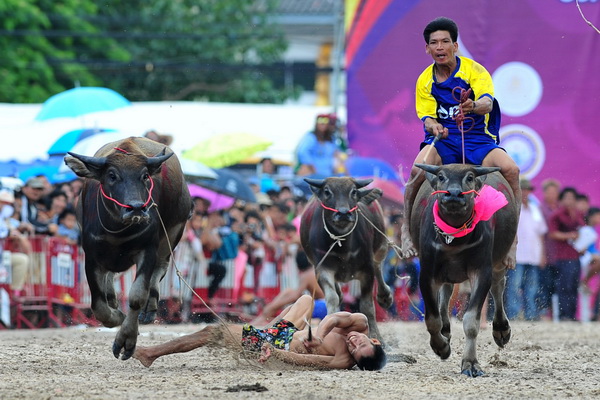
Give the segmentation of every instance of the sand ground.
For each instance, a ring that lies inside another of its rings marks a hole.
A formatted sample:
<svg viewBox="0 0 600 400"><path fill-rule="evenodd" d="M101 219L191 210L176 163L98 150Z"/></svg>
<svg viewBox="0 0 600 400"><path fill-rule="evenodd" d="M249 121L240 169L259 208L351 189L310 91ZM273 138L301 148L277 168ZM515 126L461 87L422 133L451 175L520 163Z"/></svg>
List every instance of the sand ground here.
<svg viewBox="0 0 600 400"><path fill-rule="evenodd" d="M418 361L413 364L398 362L390 363L380 372L299 370L270 361L264 366L238 358L231 352L202 348L189 353L168 356L158 360L148 369L135 360L122 361L114 358L111 351L115 330L83 327L62 329L0 331L0 399L202 399L206 398L217 399L389 399L422 398L491 399L592 398L600 396L600 324L594 323L512 322L513 337L505 349L498 349L491 336L491 327L481 332L478 342L478 357L486 375L479 378L470 378L460 374L460 362L464 341L461 322L454 321L453 325L452 354L448 360L442 362L429 347L427 333L423 322L389 322L380 324L382 333L395 352L411 355ZM154 325L141 327L138 345L156 344L199 329L202 325Z"/></svg>

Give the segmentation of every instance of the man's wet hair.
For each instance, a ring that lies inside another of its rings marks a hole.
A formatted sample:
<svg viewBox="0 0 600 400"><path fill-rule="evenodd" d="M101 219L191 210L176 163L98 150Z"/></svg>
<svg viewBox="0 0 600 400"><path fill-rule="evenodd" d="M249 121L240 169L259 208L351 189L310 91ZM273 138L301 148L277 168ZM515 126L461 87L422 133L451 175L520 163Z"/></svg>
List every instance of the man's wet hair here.
<svg viewBox="0 0 600 400"><path fill-rule="evenodd" d="M430 35L434 32L439 31L449 31L450 35L453 42L457 42L458 36L458 28L456 23L452 20L448 18L444 17L438 17L429 23L426 27L423 33L424 38L426 43L428 44L430 39Z"/></svg>
<svg viewBox="0 0 600 400"><path fill-rule="evenodd" d="M387 357L382 345L380 344L373 344L374 348L374 355L361 357L357 362L357 367L362 370L374 371L382 369L386 365L387 361Z"/></svg>

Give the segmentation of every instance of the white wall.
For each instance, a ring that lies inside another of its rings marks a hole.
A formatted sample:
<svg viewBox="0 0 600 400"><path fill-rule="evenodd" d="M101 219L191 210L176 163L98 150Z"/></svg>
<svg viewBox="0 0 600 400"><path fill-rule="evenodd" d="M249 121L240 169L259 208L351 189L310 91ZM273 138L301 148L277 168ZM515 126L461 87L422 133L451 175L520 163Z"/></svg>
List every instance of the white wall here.
<svg viewBox="0 0 600 400"><path fill-rule="evenodd" d="M65 118L43 121L33 120L43 105L21 104L0 104L0 136L3 140L3 146L0 146L0 161L15 160L26 162L39 158L45 159L47 150L61 135L73 129L97 127L116 129L135 136L151 129L174 136L172 147L175 152L180 152L209 137L220 134L242 132L259 135L275 143L260 156L266 155L288 161L293 161L293 152L300 138L313 127L316 114L323 112L331 112L331 107L240 104L181 102L142 102L116 111L91 114L81 118ZM339 116L345 121L345 114Z"/></svg>

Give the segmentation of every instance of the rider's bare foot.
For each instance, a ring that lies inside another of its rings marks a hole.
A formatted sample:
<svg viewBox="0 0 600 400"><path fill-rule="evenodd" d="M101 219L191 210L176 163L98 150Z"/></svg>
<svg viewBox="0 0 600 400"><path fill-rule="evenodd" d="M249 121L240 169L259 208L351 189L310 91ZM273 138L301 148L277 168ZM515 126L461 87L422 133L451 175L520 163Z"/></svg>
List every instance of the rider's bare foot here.
<svg viewBox="0 0 600 400"><path fill-rule="evenodd" d="M134 351L133 358L134 358L140 361L142 365L149 368L156 359L156 357L151 357L148 355L147 348L139 346L136 346L135 353Z"/></svg>
<svg viewBox="0 0 600 400"><path fill-rule="evenodd" d="M401 247L402 257L405 258L416 257L418 254L411 239L410 234L407 228L406 222L402 227L401 232Z"/></svg>
<svg viewBox="0 0 600 400"><path fill-rule="evenodd" d="M511 247L511 248L505 257L502 262L506 269L515 269L516 265L516 256L517 240L515 237L515 239Z"/></svg>

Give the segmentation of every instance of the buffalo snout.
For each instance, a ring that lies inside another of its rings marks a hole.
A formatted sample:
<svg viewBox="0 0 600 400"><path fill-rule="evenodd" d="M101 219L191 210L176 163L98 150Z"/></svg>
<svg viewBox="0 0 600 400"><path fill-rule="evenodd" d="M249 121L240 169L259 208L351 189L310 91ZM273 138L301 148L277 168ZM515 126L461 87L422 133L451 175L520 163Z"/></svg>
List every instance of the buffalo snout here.
<svg viewBox="0 0 600 400"><path fill-rule="evenodd" d="M126 224L143 224L149 222L149 217L148 210L146 206L143 202L132 202L127 206L129 206L123 214L122 220Z"/></svg>
<svg viewBox="0 0 600 400"><path fill-rule="evenodd" d="M439 200L444 209L450 212L457 212L463 210L467 204L467 198L464 194L462 188L448 188L444 194L440 196Z"/></svg>
<svg viewBox="0 0 600 400"><path fill-rule="evenodd" d="M355 220L355 216L353 212L351 212L349 208L341 208L336 212L334 213L333 217L333 221L336 222L352 222Z"/></svg>

